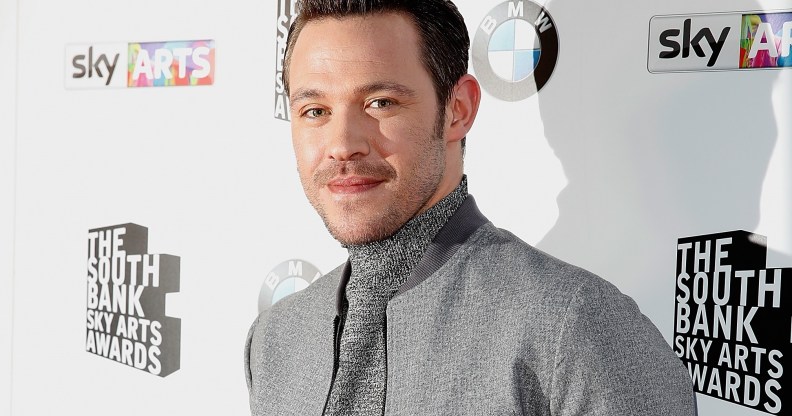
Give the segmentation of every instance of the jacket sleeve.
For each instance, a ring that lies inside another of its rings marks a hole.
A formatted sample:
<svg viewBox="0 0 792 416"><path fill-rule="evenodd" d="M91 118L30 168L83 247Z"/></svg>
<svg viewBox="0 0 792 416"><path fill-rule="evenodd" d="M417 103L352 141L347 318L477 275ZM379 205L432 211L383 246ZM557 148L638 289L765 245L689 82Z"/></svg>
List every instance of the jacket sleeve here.
<svg viewBox="0 0 792 416"><path fill-rule="evenodd" d="M262 356L261 351L261 338L266 331L264 327L267 321L268 311L263 311L255 320L251 326L247 336L244 352L244 369L246 382L249 394L249 402L252 415L262 415L263 403L262 405L263 398L261 398L262 384L264 382L261 365Z"/></svg>
<svg viewBox="0 0 792 416"><path fill-rule="evenodd" d="M244 351L244 368L246 383L248 388L249 394L252 392L252 385L251 356L251 346L254 334L257 327L259 323L260 315L255 320L249 329L248 334L246 340Z"/></svg>
<svg viewBox="0 0 792 416"><path fill-rule="evenodd" d="M620 292L613 285L599 279L591 279L582 284L568 306L558 335L550 395L551 414L561 416L584 415L588 416L627 415L687 416L696 414L694 391L686 369L649 319L642 314L633 300Z"/></svg>

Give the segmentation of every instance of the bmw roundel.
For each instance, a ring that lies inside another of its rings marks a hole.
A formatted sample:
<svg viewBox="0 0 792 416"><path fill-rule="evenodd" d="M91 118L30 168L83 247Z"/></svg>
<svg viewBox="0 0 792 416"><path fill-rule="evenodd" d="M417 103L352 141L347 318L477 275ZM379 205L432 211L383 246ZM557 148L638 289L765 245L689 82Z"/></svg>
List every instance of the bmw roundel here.
<svg viewBox="0 0 792 416"><path fill-rule="evenodd" d="M308 286L323 275L313 264L306 261L298 259L293 259L282 262L270 271L266 276L259 295L259 313L268 309L277 302L287 296L300 291L308 287Z"/></svg>
<svg viewBox="0 0 792 416"><path fill-rule="evenodd" d="M517 101L522 100L536 93L548 82L556 64L558 53L558 35L554 21L548 12L541 6L529 0L511 0L502 3L492 9L479 26L475 34L472 49L473 67L484 89L493 96L505 101Z"/></svg>

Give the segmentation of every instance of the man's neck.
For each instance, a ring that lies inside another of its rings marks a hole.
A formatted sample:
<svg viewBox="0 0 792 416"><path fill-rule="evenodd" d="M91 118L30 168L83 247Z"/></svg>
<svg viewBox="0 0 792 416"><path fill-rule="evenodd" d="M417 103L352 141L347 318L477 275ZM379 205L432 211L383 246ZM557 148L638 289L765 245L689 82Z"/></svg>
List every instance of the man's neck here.
<svg viewBox="0 0 792 416"><path fill-rule="evenodd" d="M454 190L427 210L408 221L393 235L385 239L365 244L344 246L348 249L352 269L351 284L355 285L354 280L363 280L365 286L383 288L387 288L394 292L402 285L413 269L420 260L434 237L463 202L467 196L467 181L464 175L462 180Z"/></svg>

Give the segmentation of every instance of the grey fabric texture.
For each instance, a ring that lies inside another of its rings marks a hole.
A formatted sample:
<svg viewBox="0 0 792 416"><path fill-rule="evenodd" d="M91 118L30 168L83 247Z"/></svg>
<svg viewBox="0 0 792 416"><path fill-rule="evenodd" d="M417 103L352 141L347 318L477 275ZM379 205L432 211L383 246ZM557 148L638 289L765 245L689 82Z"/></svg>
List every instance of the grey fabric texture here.
<svg viewBox="0 0 792 416"><path fill-rule="evenodd" d="M695 415L694 393L687 371L649 319L642 315L636 304L604 279L547 255L478 217L473 198L469 196L431 244L418 266L386 307L386 350L387 370L385 415L614 415ZM284 299L258 317L251 328L245 350L245 370L252 415L321 415L329 393L334 367L334 321L338 314L336 295L339 284L349 278L349 266L333 270L306 289ZM483 224L471 230L467 223Z"/></svg>
<svg viewBox="0 0 792 416"><path fill-rule="evenodd" d="M331 390L325 415L382 415L384 411L387 369L385 342L385 313L388 302L405 282L413 269L421 259L433 238L464 201L467 194L466 177L452 192L426 211L410 220L393 235L386 239L365 244L347 246L351 268L351 275L345 287L346 306L341 316L342 326L337 373Z"/></svg>

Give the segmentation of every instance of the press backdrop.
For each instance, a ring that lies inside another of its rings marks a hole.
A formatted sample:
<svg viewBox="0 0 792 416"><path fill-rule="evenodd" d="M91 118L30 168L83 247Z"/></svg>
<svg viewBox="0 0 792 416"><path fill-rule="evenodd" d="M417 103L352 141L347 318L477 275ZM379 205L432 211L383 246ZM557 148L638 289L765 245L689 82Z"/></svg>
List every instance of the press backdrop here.
<svg viewBox="0 0 792 416"><path fill-rule="evenodd" d="M241 356L247 330L260 309L305 286L345 260L345 251L330 237L304 197L298 179L278 79L283 32L294 9L290 1L229 0L108 2L104 1L0 0L0 277L0 415L80 414L87 415L246 414L248 409ZM698 378L699 415L710 416L792 414L791 386L780 373L790 341L790 308L785 289L767 268L782 268L787 283L792 257L792 69L740 69L740 46L767 22L776 36L774 66L784 62L783 22L792 20L789 0L696 2L678 0L657 2L555 0L548 3L490 0L457 0L474 40L471 70L486 87L477 122L468 137L465 165L471 191L488 219L551 254L595 272L632 296ZM732 299L717 305L711 288L730 275ZM742 304L736 270L754 270ZM765 46L753 66L770 65L771 47ZM733 307L728 324L713 332L718 314L726 321L725 306ZM706 66L716 47L722 47L716 65ZM734 267L718 276L715 263ZM770 45L769 34L756 41ZM764 292L768 304L756 302Z"/></svg>

